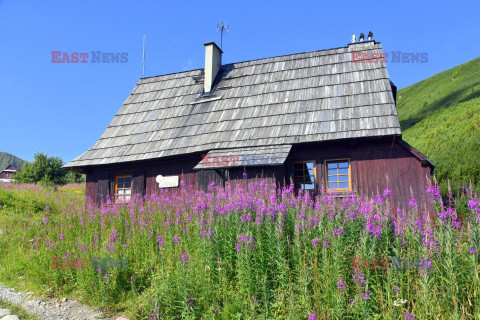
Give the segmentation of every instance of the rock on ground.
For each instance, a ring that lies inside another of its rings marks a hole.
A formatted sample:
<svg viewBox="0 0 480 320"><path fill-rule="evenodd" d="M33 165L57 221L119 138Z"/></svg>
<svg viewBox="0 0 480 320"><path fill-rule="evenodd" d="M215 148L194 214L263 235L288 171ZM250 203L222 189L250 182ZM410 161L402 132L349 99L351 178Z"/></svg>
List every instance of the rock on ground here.
<svg viewBox="0 0 480 320"><path fill-rule="evenodd" d="M8 309L0 309L0 319L5 316L7 315L11 315L11 311Z"/></svg>
<svg viewBox="0 0 480 320"><path fill-rule="evenodd" d="M14 315L8 315L6 316L5 316L1 318L0 319L1 320L20 320L20 318L18 316Z"/></svg>

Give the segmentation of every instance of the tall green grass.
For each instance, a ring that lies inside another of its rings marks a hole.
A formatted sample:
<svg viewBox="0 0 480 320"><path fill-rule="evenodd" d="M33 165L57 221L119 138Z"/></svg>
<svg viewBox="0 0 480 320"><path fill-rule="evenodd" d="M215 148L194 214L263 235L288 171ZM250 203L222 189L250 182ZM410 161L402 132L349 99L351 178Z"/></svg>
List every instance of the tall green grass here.
<svg viewBox="0 0 480 320"><path fill-rule="evenodd" d="M397 95L397 110L403 134L403 139L423 153L436 164L435 173L440 185L442 193L445 197L448 189L448 180L453 185L469 185L470 181L480 188L480 80L478 76L480 72L480 57L454 68L447 70L399 91Z"/></svg>
<svg viewBox="0 0 480 320"><path fill-rule="evenodd" d="M107 204L100 208L79 206L80 196L75 199L64 198L59 212L44 211L41 223L26 220L27 212L14 214L5 209L0 209L0 278L9 284L52 295L70 295L96 306L123 312L135 319L296 319L457 319L472 319L480 316L479 293L479 258L480 240L478 196L470 189L460 196L467 202L468 213L459 217L454 207L443 208L437 186L429 186L428 193L437 201L438 215L435 219L419 211L413 198L409 212L397 212L390 203L391 191L387 190L373 199L364 199L353 194L341 198L324 193L314 200L307 194L297 194L291 189L278 189L264 182L249 183L245 181L234 190L224 190L211 185L208 193L192 189L184 185L176 192L149 196L144 199L137 198L126 206ZM90 265L85 269L52 269L51 257L90 259L95 258L128 259L128 269L95 269ZM376 259L391 259L390 257L420 261L419 265L395 270L391 264L383 269L375 264ZM0 192L25 192L6 187ZM357 258L370 263L352 264Z"/></svg>

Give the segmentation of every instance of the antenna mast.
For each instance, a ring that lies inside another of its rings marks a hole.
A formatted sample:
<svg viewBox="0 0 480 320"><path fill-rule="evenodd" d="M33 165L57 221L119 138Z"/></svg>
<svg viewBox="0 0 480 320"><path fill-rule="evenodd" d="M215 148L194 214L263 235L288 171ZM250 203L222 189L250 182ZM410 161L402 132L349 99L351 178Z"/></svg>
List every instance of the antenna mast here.
<svg viewBox="0 0 480 320"><path fill-rule="evenodd" d="M218 33L220 28L221 36L221 48L223 51L223 34L224 30L226 30L228 34L229 32L229 25L228 23L225 27L223 20L220 26L220 24L217 24L217 31Z"/></svg>
<svg viewBox="0 0 480 320"><path fill-rule="evenodd" d="M146 76L145 75L145 33L143 36L143 70L142 77Z"/></svg>

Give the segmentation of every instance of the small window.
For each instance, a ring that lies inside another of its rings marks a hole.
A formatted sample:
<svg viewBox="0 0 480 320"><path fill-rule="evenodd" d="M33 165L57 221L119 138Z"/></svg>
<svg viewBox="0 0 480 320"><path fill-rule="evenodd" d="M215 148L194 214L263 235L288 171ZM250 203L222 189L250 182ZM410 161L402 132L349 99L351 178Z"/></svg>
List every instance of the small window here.
<svg viewBox="0 0 480 320"><path fill-rule="evenodd" d="M339 160L330 160L326 161L327 191L351 191L351 176L350 163L349 159L343 159Z"/></svg>
<svg viewBox="0 0 480 320"><path fill-rule="evenodd" d="M127 202L131 199L132 189L132 176L130 175L123 175L121 176L116 176L115 179L115 202Z"/></svg>
<svg viewBox="0 0 480 320"><path fill-rule="evenodd" d="M7 178L11 178L11 174L9 172L7 175Z"/></svg>
<svg viewBox="0 0 480 320"><path fill-rule="evenodd" d="M316 170L314 161L295 161L294 164L294 179L295 189L299 189L306 190L312 193L315 189Z"/></svg>

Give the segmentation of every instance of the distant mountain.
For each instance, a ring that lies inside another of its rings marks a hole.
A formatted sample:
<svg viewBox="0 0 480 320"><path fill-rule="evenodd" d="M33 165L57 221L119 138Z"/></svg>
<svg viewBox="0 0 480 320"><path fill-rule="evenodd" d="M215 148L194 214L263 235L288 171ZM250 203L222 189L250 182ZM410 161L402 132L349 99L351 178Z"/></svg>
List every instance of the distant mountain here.
<svg viewBox="0 0 480 320"><path fill-rule="evenodd" d="M480 57L445 71L398 91L397 96L397 110L403 134L403 139L423 153L436 164L435 173L441 183L442 191L446 190L447 180L451 181L452 188L461 185L467 185L470 179L476 185L480 187Z"/></svg>
<svg viewBox="0 0 480 320"><path fill-rule="evenodd" d="M18 167L22 167L28 162L17 157L6 152L0 152L0 171L5 169L9 164L14 163Z"/></svg>

